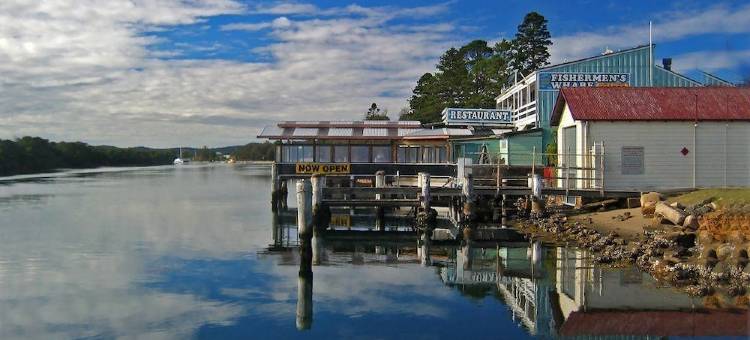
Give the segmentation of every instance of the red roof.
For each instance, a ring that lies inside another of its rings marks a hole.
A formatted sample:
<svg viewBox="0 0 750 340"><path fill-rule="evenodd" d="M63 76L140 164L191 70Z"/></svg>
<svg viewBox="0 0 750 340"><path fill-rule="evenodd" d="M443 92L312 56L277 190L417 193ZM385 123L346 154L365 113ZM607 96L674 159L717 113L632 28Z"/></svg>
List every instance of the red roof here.
<svg viewBox="0 0 750 340"><path fill-rule="evenodd" d="M554 126L559 124L565 104L569 107L573 118L577 120L637 121L654 120L683 121L706 120L724 121L729 120L750 120L750 88L721 87L655 88L642 87L638 88L618 87L583 87L579 88L564 88L559 93L550 124Z"/></svg>
<svg viewBox="0 0 750 340"><path fill-rule="evenodd" d="M701 336L749 336L748 322L750 315L747 310L705 310L692 312L686 311L613 311L573 312L565 321L559 331L561 336L603 336L607 335L652 336L684 336L688 337Z"/></svg>

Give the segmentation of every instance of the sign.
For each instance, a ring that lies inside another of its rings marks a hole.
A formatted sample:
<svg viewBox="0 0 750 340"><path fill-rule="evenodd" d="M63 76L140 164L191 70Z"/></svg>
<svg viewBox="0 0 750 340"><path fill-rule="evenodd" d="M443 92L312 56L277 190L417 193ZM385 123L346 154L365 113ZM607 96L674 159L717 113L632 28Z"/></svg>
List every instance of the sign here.
<svg viewBox="0 0 750 340"><path fill-rule="evenodd" d="M507 110L487 109L473 109L445 108L442 113L444 123L448 125L470 125L474 124L479 125L506 125L512 123L512 116L511 112Z"/></svg>
<svg viewBox="0 0 750 340"><path fill-rule="evenodd" d="M340 164L318 163L296 163L295 169L297 174L349 174L351 171L351 164Z"/></svg>
<svg viewBox="0 0 750 340"><path fill-rule="evenodd" d="M350 215L346 214L332 214L331 217L330 224L331 226L346 227L351 227L352 225L352 220Z"/></svg>
<svg viewBox="0 0 750 340"><path fill-rule="evenodd" d="M578 72L539 72L539 89L543 91L546 90L558 90L562 88L583 87L626 87L630 86L630 74L626 73L600 73Z"/></svg>
<svg viewBox="0 0 750 340"><path fill-rule="evenodd" d="M640 175L644 174L644 147L634 146L623 146L621 152L621 174L626 175Z"/></svg>

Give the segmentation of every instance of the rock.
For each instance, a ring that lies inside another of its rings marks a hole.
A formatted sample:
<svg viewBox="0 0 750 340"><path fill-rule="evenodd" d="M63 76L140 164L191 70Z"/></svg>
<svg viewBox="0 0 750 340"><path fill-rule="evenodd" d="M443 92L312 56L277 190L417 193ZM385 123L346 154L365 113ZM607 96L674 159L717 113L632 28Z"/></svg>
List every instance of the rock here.
<svg viewBox="0 0 750 340"><path fill-rule="evenodd" d="M706 230L702 230L698 232L698 243L702 245L708 245L714 242L715 241L712 234L708 231Z"/></svg>
<svg viewBox="0 0 750 340"><path fill-rule="evenodd" d="M441 240L439 241L453 240L456 238L455 237L451 232L449 229L441 228L437 228L433 230L432 239L433 240Z"/></svg>
<svg viewBox="0 0 750 340"><path fill-rule="evenodd" d="M668 204L672 207L680 210L684 210L685 208L685 206L678 202L674 202L670 204Z"/></svg>
<svg viewBox="0 0 750 340"><path fill-rule="evenodd" d="M686 292L691 295L701 297L709 295L711 291L710 287L703 285L695 285L687 288L686 287Z"/></svg>
<svg viewBox="0 0 750 340"><path fill-rule="evenodd" d="M687 229L692 230L697 230L699 226L698 219L695 215L688 215L684 220L682 225Z"/></svg>
<svg viewBox="0 0 750 340"><path fill-rule="evenodd" d="M662 200L662 196L660 193L654 192L648 192L650 193L642 194L641 197L640 201L641 207L652 206L656 206L654 205Z"/></svg>
<svg viewBox="0 0 750 340"><path fill-rule="evenodd" d="M743 295L747 292L746 291L745 287L740 284L735 283L730 285L730 286L727 290L727 294L732 297L735 297Z"/></svg>
<svg viewBox="0 0 750 340"><path fill-rule="evenodd" d="M722 244L716 248L716 252L717 258L721 261L723 261L727 259L732 253L733 248L730 244L726 243Z"/></svg>
<svg viewBox="0 0 750 340"><path fill-rule="evenodd" d="M675 208L663 203L664 202L658 202L655 207L655 214L661 216L676 225L682 225L685 218L685 213L681 210Z"/></svg>

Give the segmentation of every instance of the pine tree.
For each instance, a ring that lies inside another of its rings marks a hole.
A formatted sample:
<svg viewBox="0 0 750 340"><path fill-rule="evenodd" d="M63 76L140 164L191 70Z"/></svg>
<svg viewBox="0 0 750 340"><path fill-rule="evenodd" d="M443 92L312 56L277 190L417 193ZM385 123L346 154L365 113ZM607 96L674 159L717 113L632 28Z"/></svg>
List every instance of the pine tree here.
<svg viewBox="0 0 750 340"><path fill-rule="evenodd" d="M540 14L536 12L530 12L525 17L523 21L518 27L518 31L514 39L511 44L511 66L525 76L538 69L548 64L549 55L548 46L552 45L551 36L547 26L547 20Z"/></svg>

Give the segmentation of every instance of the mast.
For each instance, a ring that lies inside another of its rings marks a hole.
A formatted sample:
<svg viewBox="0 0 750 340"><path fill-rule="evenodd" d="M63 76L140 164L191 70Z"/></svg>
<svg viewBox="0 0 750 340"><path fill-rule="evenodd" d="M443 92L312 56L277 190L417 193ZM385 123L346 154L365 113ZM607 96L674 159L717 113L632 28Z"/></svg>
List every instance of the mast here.
<svg viewBox="0 0 750 340"><path fill-rule="evenodd" d="M649 25L649 87L653 87L653 52L652 31L652 23L650 20Z"/></svg>

